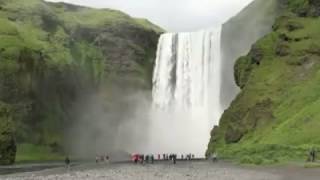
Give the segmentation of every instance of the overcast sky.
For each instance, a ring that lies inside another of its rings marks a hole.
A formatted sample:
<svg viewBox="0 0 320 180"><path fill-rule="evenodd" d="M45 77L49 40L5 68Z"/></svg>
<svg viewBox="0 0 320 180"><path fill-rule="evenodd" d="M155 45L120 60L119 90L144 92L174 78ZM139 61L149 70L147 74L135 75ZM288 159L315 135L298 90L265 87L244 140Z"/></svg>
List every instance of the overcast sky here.
<svg viewBox="0 0 320 180"><path fill-rule="evenodd" d="M117 9L127 13L134 17L140 17L149 19L152 22L169 31L191 31L215 26L224 22L229 18L233 16L253 0L46 0L55 2L62 1L70 3L99 8L108 8Z"/></svg>

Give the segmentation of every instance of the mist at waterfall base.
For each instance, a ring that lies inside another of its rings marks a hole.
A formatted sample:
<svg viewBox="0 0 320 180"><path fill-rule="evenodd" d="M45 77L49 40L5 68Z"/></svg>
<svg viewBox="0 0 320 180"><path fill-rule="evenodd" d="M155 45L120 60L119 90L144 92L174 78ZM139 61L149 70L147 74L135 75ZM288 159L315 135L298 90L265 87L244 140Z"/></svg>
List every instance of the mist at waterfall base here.
<svg viewBox="0 0 320 180"><path fill-rule="evenodd" d="M76 157L94 159L95 156L109 155L112 160L128 160L131 153L142 152L147 141L147 132L149 121L148 114L147 112L151 104L150 91L131 89L125 85L121 86L111 83L108 88L103 88L97 92L84 95L76 104L72 113L77 115L74 122L70 127L67 133L66 147L69 154Z"/></svg>
<svg viewBox="0 0 320 180"><path fill-rule="evenodd" d="M112 154L121 154L123 158L128 158L131 153L158 154L169 153L186 154L191 153L199 157L204 156L207 145L213 125L218 123L221 112L219 104L220 65L220 28L190 33L170 33L162 35L159 42L153 81L153 92L140 89L130 89L126 85L112 84L94 93L89 93L79 100L72 113L77 115L76 120L68 131L67 136L67 145L69 153L78 157L92 158L97 155Z"/></svg>

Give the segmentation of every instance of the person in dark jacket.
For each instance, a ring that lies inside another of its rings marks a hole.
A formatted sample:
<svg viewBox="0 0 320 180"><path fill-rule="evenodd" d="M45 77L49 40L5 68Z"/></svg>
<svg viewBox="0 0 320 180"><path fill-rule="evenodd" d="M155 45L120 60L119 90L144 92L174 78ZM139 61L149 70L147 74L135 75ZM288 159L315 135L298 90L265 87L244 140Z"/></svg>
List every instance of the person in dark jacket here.
<svg viewBox="0 0 320 180"><path fill-rule="evenodd" d="M151 155L151 162L153 165L154 161L154 155Z"/></svg>
<svg viewBox="0 0 320 180"><path fill-rule="evenodd" d="M174 164L176 164L177 155L175 154L172 155L173 163Z"/></svg>
<svg viewBox="0 0 320 180"><path fill-rule="evenodd" d="M313 147L310 151L310 160L311 162L315 162L316 160L316 151Z"/></svg>
<svg viewBox="0 0 320 180"><path fill-rule="evenodd" d="M67 156L65 159L65 164L67 169L69 169L71 161L69 157Z"/></svg>

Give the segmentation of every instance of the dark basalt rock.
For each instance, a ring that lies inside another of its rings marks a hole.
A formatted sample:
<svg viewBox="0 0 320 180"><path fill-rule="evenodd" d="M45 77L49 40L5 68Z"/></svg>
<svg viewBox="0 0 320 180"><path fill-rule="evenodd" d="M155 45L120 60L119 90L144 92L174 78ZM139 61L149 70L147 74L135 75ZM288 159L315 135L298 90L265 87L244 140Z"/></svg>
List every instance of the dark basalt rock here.
<svg viewBox="0 0 320 180"><path fill-rule="evenodd" d="M1 136L4 136L2 140L0 140L1 147L0 148L0 165L9 165L14 164L15 160L15 157L17 149L15 141L12 135L8 134L1 134Z"/></svg>
<svg viewBox="0 0 320 180"><path fill-rule="evenodd" d="M285 43L283 42L279 42L276 47L276 55L281 56L281 57L289 55L290 51L290 50L289 46Z"/></svg>
<svg viewBox="0 0 320 180"><path fill-rule="evenodd" d="M253 106L248 109L247 109L245 113L240 112L236 112L240 115L236 116L232 115L228 115L228 118L230 118L232 123L229 124L224 137L227 144L236 143L240 141L248 132L253 131L259 127L263 126L263 125L273 121L274 117L272 110L272 105L273 103L271 99L266 99L259 102L257 103Z"/></svg>
<svg viewBox="0 0 320 180"><path fill-rule="evenodd" d="M296 13L299 17L307 17L308 15L308 13L309 9L307 8L301 8L297 10Z"/></svg>
<svg viewBox="0 0 320 180"><path fill-rule="evenodd" d="M288 22L288 24L286 26L287 30L291 32L296 30L303 29L303 25L299 23L295 22Z"/></svg>
<svg viewBox="0 0 320 180"><path fill-rule="evenodd" d="M260 65L260 63L263 58L263 53L261 49L255 46L253 46L252 49L249 54L250 55L252 64L255 64Z"/></svg>
<svg viewBox="0 0 320 180"><path fill-rule="evenodd" d="M279 38L284 41L292 41L292 39L288 36L285 34L283 33L279 35Z"/></svg>
<svg viewBox="0 0 320 180"><path fill-rule="evenodd" d="M320 16L320 1L318 0L309 0L309 4L311 5L311 15L314 16Z"/></svg>
<svg viewBox="0 0 320 180"><path fill-rule="evenodd" d="M9 114L9 108L5 105L1 103L0 104L0 123L1 121L0 128L0 165L9 165L14 163L15 161L15 157L17 149L15 139L14 137L13 126L11 118Z"/></svg>
<svg viewBox="0 0 320 180"><path fill-rule="evenodd" d="M306 53L318 56L320 56L320 46L319 46L316 44L311 44L308 49L307 51L306 49Z"/></svg>
<svg viewBox="0 0 320 180"><path fill-rule="evenodd" d="M320 15L320 1L318 0L308 0L308 4L310 5L302 7L301 7L296 10L296 14L301 17L319 17Z"/></svg>
<svg viewBox="0 0 320 180"><path fill-rule="evenodd" d="M214 126L214 127L211 132L211 136L213 138L210 140L215 141L217 140L217 139L219 128L219 126Z"/></svg>
<svg viewBox="0 0 320 180"><path fill-rule="evenodd" d="M225 140L228 144L235 143L239 142L243 136L245 134L238 129L229 128L226 132L225 136Z"/></svg>

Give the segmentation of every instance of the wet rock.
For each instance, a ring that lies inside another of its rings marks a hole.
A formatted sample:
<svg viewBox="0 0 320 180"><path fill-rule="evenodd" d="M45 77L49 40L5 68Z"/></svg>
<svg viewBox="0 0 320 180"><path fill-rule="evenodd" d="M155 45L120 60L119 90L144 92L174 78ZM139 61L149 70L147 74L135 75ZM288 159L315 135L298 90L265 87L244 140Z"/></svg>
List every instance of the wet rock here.
<svg viewBox="0 0 320 180"><path fill-rule="evenodd" d="M283 42L279 42L276 47L276 55L281 56L281 57L286 56L290 54L290 50L289 46L285 43Z"/></svg>
<svg viewBox="0 0 320 180"><path fill-rule="evenodd" d="M316 17L320 16L320 1L318 0L309 0L309 3L311 7L310 8L310 13L309 11L310 16L312 16Z"/></svg>
<svg viewBox="0 0 320 180"><path fill-rule="evenodd" d="M10 114L8 106L3 104L4 103L0 103L0 152L0 165L9 165L14 163L15 161L16 149L17 151L14 135L14 130L11 118L9 114Z"/></svg>
<svg viewBox="0 0 320 180"><path fill-rule="evenodd" d="M307 50L306 49L306 53L312 54L313 55L320 56L320 46L316 44L311 44Z"/></svg>
<svg viewBox="0 0 320 180"><path fill-rule="evenodd" d="M273 103L271 99L266 99L259 102L257 103L253 106L245 110L238 111L234 112L229 112L229 113L228 117L222 117L227 118L230 120L225 133L225 140L227 144L235 143L239 142L245 135L256 130L257 128L262 126L272 121L273 121L274 117L273 115L272 108ZM245 111L244 113L242 112Z"/></svg>
<svg viewBox="0 0 320 180"><path fill-rule="evenodd" d="M248 55L249 56L240 57L237 61L234 67L234 75L236 84L242 89L244 88L249 79L251 73L253 69L253 65L251 57ZM256 61L257 64L260 64L260 61Z"/></svg>
<svg viewBox="0 0 320 180"><path fill-rule="evenodd" d="M302 24L295 22L288 22L286 26L286 29L291 32L296 30L303 29L304 28Z"/></svg>
<svg viewBox="0 0 320 180"><path fill-rule="evenodd" d="M236 128L228 128L228 130L226 132L225 136L225 140L228 144L235 143L239 142L240 141L244 134L240 129Z"/></svg>
<svg viewBox="0 0 320 180"><path fill-rule="evenodd" d="M280 39L284 41L288 41L286 42L292 41L292 38L291 38L285 34L283 33L282 32L279 36Z"/></svg>
<svg viewBox="0 0 320 180"><path fill-rule="evenodd" d="M309 4L315 6L315 7L319 7L320 9L320 1L318 0L309 0Z"/></svg>
<svg viewBox="0 0 320 180"><path fill-rule="evenodd" d="M1 140L0 141L1 146L0 149L0 164L3 165L10 165L14 163L15 161L16 150L16 146L14 138L11 134L3 134L2 132L1 136L3 136Z"/></svg>
<svg viewBox="0 0 320 180"><path fill-rule="evenodd" d="M296 9L296 14L300 17L307 17L309 13L309 9L307 8L301 8L297 10Z"/></svg>
<svg viewBox="0 0 320 180"><path fill-rule="evenodd" d="M214 127L211 132L211 137L216 137L218 134L219 126L214 126Z"/></svg>
<svg viewBox="0 0 320 180"><path fill-rule="evenodd" d="M216 144L219 138L218 134L219 128L219 126L214 126L214 127L211 131L210 145L211 144L213 145L209 148L211 148L210 150L206 152L206 156L208 157L211 153L211 152L215 151L215 147L214 144Z"/></svg>
<svg viewBox="0 0 320 180"><path fill-rule="evenodd" d="M256 46L253 46L251 51L250 52L251 62L254 64L260 65L260 63L263 58L263 53L261 49Z"/></svg>

